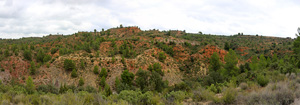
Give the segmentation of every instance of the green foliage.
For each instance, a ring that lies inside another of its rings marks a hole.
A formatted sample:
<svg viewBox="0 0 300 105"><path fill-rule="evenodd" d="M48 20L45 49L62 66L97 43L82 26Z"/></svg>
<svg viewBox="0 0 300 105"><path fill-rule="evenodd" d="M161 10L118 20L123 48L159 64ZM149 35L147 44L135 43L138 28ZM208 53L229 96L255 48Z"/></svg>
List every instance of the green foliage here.
<svg viewBox="0 0 300 105"><path fill-rule="evenodd" d="M120 52L119 53L123 55L121 56L124 56L126 58L132 58L136 56L136 53L133 49L133 45L130 43L126 41L122 42L124 43L119 47Z"/></svg>
<svg viewBox="0 0 300 105"><path fill-rule="evenodd" d="M230 47L229 43L227 42L225 42L225 44L224 49L228 51L229 51Z"/></svg>
<svg viewBox="0 0 300 105"><path fill-rule="evenodd" d="M150 87L151 90L155 90L159 92L161 92L163 89L164 88L166 87L163 81L162 80L162 76L158 73L154 71L151 73L150 80L151 81L149 81L151 85L151 89Z"/></svg>
<svg viewBox="0 0 300 105"><path fill-rule="evenodd" d="M30 68L30 74L32 75L36 74L36 69L35 62L33 61L31 61L30 66L29 70Z"/></svg>
<svg viewBox="0 0 300 105"><path fill-rule="evenodd" d="M46 54L43 59L43 61L44 63L50 61L52 57L50 55Z"/></svg>
<svg viewBox="0 0 300 105"><path fill-rule="evenodd" d="M82 77L81 77L78 84L79 86L83 86L84 85L84 81Z"/></svg>
<svg viewBox="0 0 300 105"><path fill-rule="evenodd" d="M128 102L134 104L138 104L139 100L139 97L142 93L139 91L128 90L124 90L123 92L122 90L118 96L118 99L126 100Z"/></svg>
<svg viewBox="0 0 300 105"><path fill-rule="evenodd" d="M99 84L102 88L103 87L106 85L106 78L103 76L103 78L102 76Z"/></svg>
<svg viewBox="0 0 300 105"><path fill-rule="evenodd" d="M42 62L43 63L45 55L44 51L41 49L39 49L39 50L36 57L37 62Z"/></svg>
<svg viewBox="0 0 300 105"><path fill-rule="evenodd" d="M174 55L173 47L171 46L169 46L163 42L156 42L157 47L163 50L168 54L173 57Z"/></svg>
<svg viewBox="0 0 300 105"><path fill-rule="evenodd" d="M94 68L93 72L95 73L93 74L99 74L99 66L95 65Z"/></svg>
<svg viewBox="0 0 300 105"><path fill-rule="evenodd" d="M30 61L32 58L31 51L29 50L25 50L23 54L23 55L25 59Z"/></svg>
<svg viewBox="0 0 300 105"><path fill-rule="evenodd" d="M228 53L225 55L224 60L226 62L224 67L226 71L226 74L230 76L234 76L238 75L239 72L237 67L236 66L238 62L238 59L234 51L230 49Z"/></svg>
<svg viewBox="0 0 300 105"><path fill-rule="evenodd" d="M259 64L259 68L262 69L266 68L267 65L267 61L263 54L261 54L260 57Z"/></svg>
<svg viewBox="0 0 300 105"><path fill-rule="evenodd" d="M139 86L137 87L141 87L140 88L143 92L145 88L148 87L149 83L149 81L150 73L147 71L140 69L139 69L135 75L136 77L137 75L137 77L135 81L135 83Z"/></svg>
<svg viewBox="0 0 300 105"><path fill-rule="evenodd" d="M107 84L105 84L104 91L105 92L104 95L106 96L110 96L112 93L112 91L109 85Z"/></svg>
<svg viewBox="0 0 300 105"><path fill-rule="evenodd" d="M33 79L32 80L31 76L29 76L26 81L26 87L27 93L31 94L34 93L35 89L35 84L34 86Z"/></svg>
<svg viewBox="0 0 300 105"><path fill-rule="evenodd" d="M222 94L224 94L222 98L225 104L233 104L234 103L236 98L237 92L234 88L227 88L225 92Z"/></svg>
<svg viewBox="0 0 300 105"><path fill-rule="evenodd" d="M204 101L213 100L214 96L214 93L208 90L206 90L202 88L198 87L200 88L194 90L193 93L194 94L192 98L193 100L197 102L198 101Z"/></svg>
<svg viewBox="0 0 300 105"><path fill-rule="evenodd" d="M165 54L163 53L165 52L159 52L159 58L158 56L159 60L159 61L164 62L164 61L166 58Z"/></svg>
<svg viewBox="0 0 300 105"><path fill-rule="evenodd" d="M99 76L100 78L104 77L105 79L108 75L106 68L102 68L100 73Z"/></svg>
<svg viewBox="0 0 300 105"><path fill-rule="evenodd" d="M214 52L210 59L210 60L209 64L210 63L209 67L210 71L215 71L216 73L219 69L220 71L220 69L222 65L219 59L220 59L218 54L215 52Z"/></svg>
<svg viewBox="0 0 300 105"><path fill-rule="evenodd" d="M124 70L121 75L122 83L127 84L130 86L132 85L132 82L134 78L134 74L128 71L129 70Z"/></svg>
<svg viewBox="0 0 300 105"><path fill-rule="evenodd" d="M57 47L51 49L51 54L55 54L59 49L60 48L55 48Z"/></svg>
<svg viewBox="0 0 300 105"><path fill-rule="evenodd" d="M7 48L4 52L4 56L6 57L10 56L9 50Z"/></svg>
<svg viewBox="0 0 300 105"><path fill-rule="evenodd" d="M251 60L251 64L249 66L251 70L255 71L259 69L257 56L253 56ZM261 65L261 64L260 63L260 65Z"/></svg>
<svg viewBox="0 0 300 105"><path fill-rule="evenodd" d="M264 87L265 86L269 83L269 79L263 75L258 75L257 78L257 82L260 86Z"/></svg>
<svg viewBox="0 0 300 105"><path fill-rule="evenodd" d="M175 100L176 101L180 103L188 96L184 93L186 92L180 91L173 91L169 93L167 97L168 98L174 98Z"/></svg>
<svg viewBox="0 0 300 105"><path fill-rule="evenodd" d="M67 71L71 71L75 69L75 62L74 64L73 60L67 59L65 59L64 64L64 69Z"/></svg>
<svg viewBox="0 0 300 105"><path fill-rule="evenodd" d="M77 75L77 72L74 68L71 73L71 77L75 78L79 75Z"/></svg>
<svg viewBox="0 0 300 105"><path fill-rule="evenodd" d="M158 63L154 63L153 65L149 65L148 70L152 72L156 72L160 74L162 77L164 75L164 71L163 73L162 68L160 64Z"/></svg>

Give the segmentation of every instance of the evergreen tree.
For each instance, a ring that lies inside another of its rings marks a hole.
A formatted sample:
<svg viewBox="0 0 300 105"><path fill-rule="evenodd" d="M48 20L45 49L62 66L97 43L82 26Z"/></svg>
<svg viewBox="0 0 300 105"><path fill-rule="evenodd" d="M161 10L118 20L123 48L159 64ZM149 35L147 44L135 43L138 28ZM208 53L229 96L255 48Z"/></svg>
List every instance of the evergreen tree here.
<svg viewBox="0 0 300 105"><path fill-rule="evenodd" d="M266 68L267 64L266 58L265 58L263 54L261 54L260 57L259 64L259 68L262 69Z"/></svg>
<svg viewBox="0 0 300 105"><path fill-rule="evenodd" d="M84 81L82 77L81 77L78 84L79 86L83 86L84 85Z"/></svg>
<svg viewBox="0 0 300 105"><path fill-rule="evenodd" d="M166 58L165 54L163 53L165 52L159 52L159 61L164 62L164 61Z"/></svg>
<svg viewBox="0 0 300 105"><path fill-rule="evenodd" d="M67 59L65 59L64 63L64 67L66 71L73 71L71 70L75 69L75 62L74 64L73 60Z"/></svg>
<svg viewBox="0 0 300 105"><path fill-rule="evenodd" d="M164 82L163 84L162 78L160 74L154 71L151 73L150 80L150 82L152 89L157 91L160 92L162 91L164 87Z"/></svg>
<svg viewBox="0 0 300 105"><path fill-rule="evenodd" d="M106 70L106 68L102 68L100 73L99 76L100 78L104 77L105 79L108 75L108 74Z"/></svg>
<svg viewBox="0 0 300 105"><path fill-rule="evenodd" d="M132 81L134 80L134 74L128 71L129 70L124 70L122 74L121 75L122 83L127 84L130 86L132 85Z"/></svg>
<svg viewBox="0 0 300 105"><path fill-rule="evenodd" d="M25 59L30 61L32 57L31 52L30 50L25 50L23 54L23 55Z"/></svg>
<svg viewBox="0 0 300 105"><path fill-rule="evenodd" d="M96 64L94 67L93 73L94 71L94 74L98 74L99 72L99 68Z"/></svg>
<svg viewBox="0 0 300 105"><path fill-rule="evenodd" d="M210 71L215 71L216 73L219 69L220 71L221 66L221 62L220 62L218 54L215 52L214 52L210 59L210 63L209 67Z"/></svg>
<svg viewBox="0 0 300 105"><path fill-rule="evenodd" d="M141 68L140 68L135 75L137 76L136 81L135 79L135 83L139 86L142 91L149 85L149 75L150 77L149 73L150 75L149 71L142 70Z"/></svg>
<svg viewBox="0 0 300 105"><path fill-rule="evenodd" d="M104 76L102 78L101 76L100 85L102 87L104 87L106 83L106 80Z"/></svg>
<svg viewBox="0 0 300 105"><path fill-rule="evenodd" d="M104 88L105 96L107 97L111 95L112 93L112 91L109 85L107 84L105 84Z"/></svg>
<svg viewBox="0 0 300 105"><path fill-rule="evenodd" d="M77 75L77 72L74 68L71 73L71 77L75 78L79 75Z"/></svg>
<svg viewBox="0 0 300 105"><path fill-rule="evenodd" d="M253 56L251 60L250 69L253 70L254 70L254 71L259 69L258 65L258 61L257 56Z"/></svg>
<svg viewBox="0 0 300 105"><path fill-rule="evenodd" d="M226 63L225 64L224 68L226 69L226 74L230 76L236 76L239 72L237 67L236 66L238 62L238 61L237 57L235 53L231 48L227 54L226 54L224 59Z"/></svg>
<svg viewBox="0 0 300 105"><path fill-rule="evenodd" d="M30 94L34 93L35 89L35 84L34 86L33 79L32 80L31 76L29 76L26 81L26 88L28 93Z"/></svg>
<svg viewBox="0 0 300 105"><path fill-rule="evenodd" d="M32 75L36 74L36 69L35 62L31 61L30 66L29 70L30 68L30 74Z"/></svg>

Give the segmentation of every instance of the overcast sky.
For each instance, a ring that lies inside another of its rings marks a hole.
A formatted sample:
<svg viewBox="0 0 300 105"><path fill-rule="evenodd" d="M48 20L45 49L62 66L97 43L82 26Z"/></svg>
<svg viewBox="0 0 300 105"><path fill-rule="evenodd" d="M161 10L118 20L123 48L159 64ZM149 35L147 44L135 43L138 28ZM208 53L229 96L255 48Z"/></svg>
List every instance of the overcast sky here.
<svg viewBox="0 0 300 105"><path fill-rule="evenodd" d="M17 38L35 36L42 36L59 33L62 34L71 34L80 31L93 31L93 29L101 30L102 28L106 29L118 26L121 24L124 26L138 26L143 30L153 29L168 30L170 29L175 30L185 30L188 32L196 33L200 31L206 33L228 35L236 34L239 32L246 34L286 37L294 37L298 27L300 27L300 0L0 0L0 38Z"/></svg>

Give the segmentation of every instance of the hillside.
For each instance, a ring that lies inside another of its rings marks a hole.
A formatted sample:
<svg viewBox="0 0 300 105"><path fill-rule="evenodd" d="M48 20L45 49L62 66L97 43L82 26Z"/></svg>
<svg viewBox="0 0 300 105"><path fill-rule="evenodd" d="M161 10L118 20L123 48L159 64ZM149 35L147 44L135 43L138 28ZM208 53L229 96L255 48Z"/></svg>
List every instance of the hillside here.
<svg viewBox="0 0 300 105"><path fill-rule="evenodd" d="M33 82L36 87L47 85L52 85L56 88L60 88L64 86L82 87L105 88L100 84L103 80L101 74L104 68L107 72L107 77L104 78L105 83L112 89L113 93L119 93L118 87L115 85L116 81L116 77L123 79L122 73L127 70L131 73L137 75L139 70L161 72L162 81L169 87L181 86L179 84L184 83L193 89L196 85L192 82L197 82L207 89L211 89L212 84L218 88L214 93L223 93L220 83L227 84L231 83L231 77L235 78L236 85L249 81L240 79L245 75L250 81L256 81L261 73L257 70L281 70L282 75L288 73L295 72L299 69L292 71L291 68L284 68L281 63L287 63L286 61L293 58L293 47L294 39L287 38L269 37L254 35L234 35L230 36L218 35L185 33L185 31L173 30L166 31L152 30L141 30L137 27L119 27L105 30L89 32L78 32L71 35L50 35L43 37L38 37L15 39L0 39L0 79L5 85L14 84L26 85L26 80L29 76L33 78ZM229 72L230 77L224 77L227 82L218 82L212 82L209 80L214 80L211 69L213 68L211 64L214 54L218 55L217 60L220 61L221 68L215 71L227 70L227 60L226 55L234 53L237 61L232 70L237 70ZM71 60L75 67L67 71L66 60ZM267 64L264 67L260 66L254 71L254 64L260 65L264 58ZM274 81L272 72L265 71L263 75L269 75L270 81ZM132 86L136 88L141 86L138 82L132 82ZM80 80L84 80L84 84L80 86ZM138 80L138 76L135 76L133 81ZM273 64L270 60L280 63ZM192 103L186 99L185 103ZM230 74L233 72L238 72L238 74ZM278 60L274 61L274 55ZM207 76L213 77L207 80ZM256 89L251 89L247 91L252 91ZM73 76L74 71L77 75ZM253 70L253 73L249 70Z"/></svg>

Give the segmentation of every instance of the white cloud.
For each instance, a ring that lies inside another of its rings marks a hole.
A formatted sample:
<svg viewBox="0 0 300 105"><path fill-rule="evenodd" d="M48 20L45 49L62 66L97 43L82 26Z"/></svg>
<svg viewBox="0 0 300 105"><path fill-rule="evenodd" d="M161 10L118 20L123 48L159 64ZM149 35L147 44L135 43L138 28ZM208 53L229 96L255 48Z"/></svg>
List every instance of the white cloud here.
<svg viewBox="0 0 300 105"><path fill-rule="evenodd" d="M21 1L23 0L0 0L0 38L16 38L32 36L42 36L55 33L70 34L79 31L91 31L94 29L108 28L115 27L121 24L125 26L132 25L138 26L145 30L154 29L152 28L163 30L174 29L185 30L188 32L196 32L201 31L205 33L229 35L241 32L245 34L254 34L284 37L294 37L297 27L300 27L299 23L300 15L296 13L300 12L299 0L245 0L241 1L233 0L171 0L99 0L43 0L39 1L31 0Z"/></svg>

